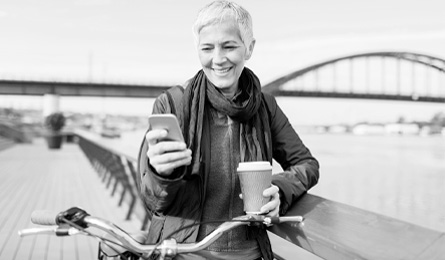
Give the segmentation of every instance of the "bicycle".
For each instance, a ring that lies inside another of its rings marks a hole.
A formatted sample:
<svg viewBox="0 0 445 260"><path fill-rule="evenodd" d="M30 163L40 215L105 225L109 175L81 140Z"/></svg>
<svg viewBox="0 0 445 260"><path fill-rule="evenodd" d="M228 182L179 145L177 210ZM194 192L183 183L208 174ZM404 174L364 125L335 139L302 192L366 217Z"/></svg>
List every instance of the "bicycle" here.
<svg viewBox="0 0 445 260"><path fill-rule="evenodd" d="M141 243L136 240L128 233L113 223L107 220L92 216L80 208L74 207L59 213L55 213L51 211L34 211L31 216L31 222L40 225L49 225L52 227L38 228L40 227L24 229L18 232L21 237L32 235L45 234L52 234L58 236L85 235L95 237L117 254L122 259L150 259L151 256L159 256L160 259L171 259L178 254L190 253L197 252L206 248L221 236L225 232L242 225L253 225L264 224L268 225L279 224L285 222L294 222L299 225L303 225L304 218L302 216L270 217L262 215L247 215L236 217L231 220L223 221L216 221L222 223L213 232L209 234L202 240L198 242L185 244L177 243L175 239L169 238L172 234L162 241L154 245L146 245ZM93 230L103 231L114 239L107 238L101 234L94 233ZM104 253L100 245L98 258L101 259L101 251ZM121 252L120 248L124 248L127 252ZM91 232L88 228L94 228ZM104 254L108 257L110 255Z"/></svg>

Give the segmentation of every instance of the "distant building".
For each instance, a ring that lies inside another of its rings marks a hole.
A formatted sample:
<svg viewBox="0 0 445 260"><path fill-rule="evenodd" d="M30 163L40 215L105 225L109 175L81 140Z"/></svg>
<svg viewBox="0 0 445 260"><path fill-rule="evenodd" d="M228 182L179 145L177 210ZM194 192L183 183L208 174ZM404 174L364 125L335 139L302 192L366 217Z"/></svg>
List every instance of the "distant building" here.
<svg viewBox="0 0 445 260"><path fill-rule="evenodd" d="M348 132L349 130L350 129L346 126L342 125L332 125L334 126L330 126L328 130L330 134L331 133L338 134L343 134Z"/></svg>
<svg viewBox="0 0 445 260"><path fill-rule="evenodd" d="M367 124L361 123L363 124L358 124L352 127L352 133L358 135L382 135L386 133L384 125L378 124Z"/></svg>

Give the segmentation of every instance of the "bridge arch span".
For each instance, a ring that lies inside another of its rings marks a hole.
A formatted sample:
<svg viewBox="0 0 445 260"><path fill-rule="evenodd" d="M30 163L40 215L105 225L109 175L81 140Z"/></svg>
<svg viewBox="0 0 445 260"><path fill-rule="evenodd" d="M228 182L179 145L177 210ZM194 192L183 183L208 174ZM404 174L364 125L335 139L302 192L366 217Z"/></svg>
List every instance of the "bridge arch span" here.
<svg viewBox="0 0 445 260"><path fill-rule="evenodd" d="M434 102L445 102L445 60L434 56L409 52L371 52L346 56L315 64L280 77L264 86L263 91L279 96L302 96L325 97L356 98L402 100ZM312 73L313 78L312 87L308 87L298 81ZM319 81L330 82L331 87L322 87ZM340 74L343 78L343 83L337 83L338 79ZM347 73L338 73L342 68ZM330 70L331 75L327 76L325 72ZM361 75L357 73L360 69ZM377 77L379 82L376 84Z"/></svg>

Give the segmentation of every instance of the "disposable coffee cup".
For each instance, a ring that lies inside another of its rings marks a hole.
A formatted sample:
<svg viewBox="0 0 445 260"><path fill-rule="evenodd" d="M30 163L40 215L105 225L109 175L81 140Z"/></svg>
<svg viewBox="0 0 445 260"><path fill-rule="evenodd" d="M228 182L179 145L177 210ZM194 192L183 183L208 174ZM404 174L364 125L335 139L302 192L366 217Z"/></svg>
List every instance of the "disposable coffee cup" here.
<svg viewBox="0 0 445 260"><path fill-rule="evenodd" d="M260 210L262 206L269 202L270 198L264 197L263 195L263 191L271 186L272 172L272 168L271 164L267 161L257 161L253 162L241 162L237 169L237 173L239 177L240 181L241 190L243 198L244 206L244 211L248 214L260 214Z"/></svg>

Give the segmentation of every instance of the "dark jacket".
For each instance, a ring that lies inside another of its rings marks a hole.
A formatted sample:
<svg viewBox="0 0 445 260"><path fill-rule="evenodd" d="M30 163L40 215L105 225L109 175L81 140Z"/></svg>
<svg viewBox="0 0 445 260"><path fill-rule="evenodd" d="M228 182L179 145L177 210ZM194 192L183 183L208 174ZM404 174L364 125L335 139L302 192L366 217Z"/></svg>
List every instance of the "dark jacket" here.
<svg viewBox="0 0 445 260"><path fill-rule="evenodd" d="M209 171L209 163L206 158L202 158L199 174L188 176L181 176L171 179L159 176L150 166L146 154L148 148L145 140L141 147L139 155L139 171L138 185L143 201L152 214L151 224L149 230L149 236L147 243L153 244L166 237L172 232L186 225L196 223L200 221L205 193L205 178ZM283 168L285 172L273 175L272 183L280 188L280 215L285 215L289 207L303 194L318 182L319 174L319 164L302 142L290 124L287 118L278 106L274 97L263 92L263 99L266 103L270 120L271 135L268 139L272 141L272 151L273 157ZM153 109L153 113L171 113L175 112L174 102L164 93L156 99ZM272 253L270 249L270 243L265 229L263 227L253 231L253 235L260 237L259 241L264 259L272 259ZM174 235L176 241L188 243L195 242L199 226L193 226ZM203 133L203 141L202 154L207 154L210 149L207 135ZM180 100L182 91L168 91L174 95L174 100Z"/></svg>

